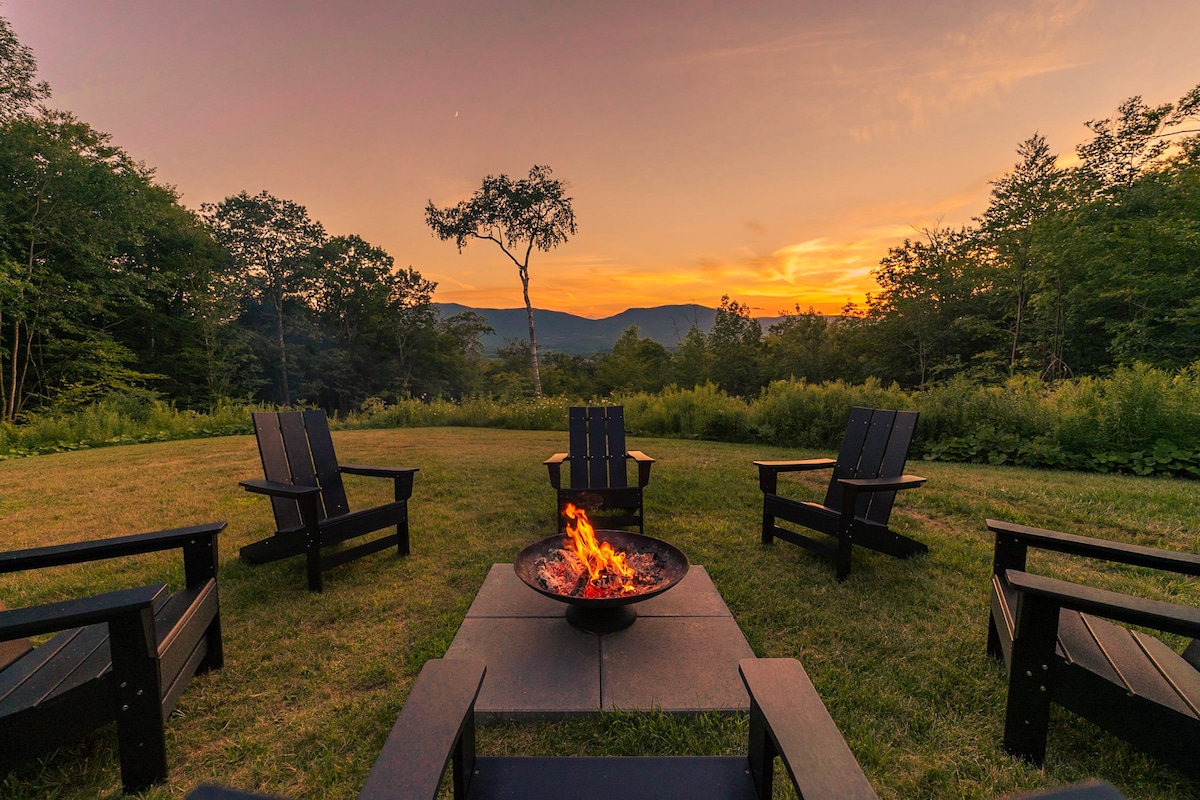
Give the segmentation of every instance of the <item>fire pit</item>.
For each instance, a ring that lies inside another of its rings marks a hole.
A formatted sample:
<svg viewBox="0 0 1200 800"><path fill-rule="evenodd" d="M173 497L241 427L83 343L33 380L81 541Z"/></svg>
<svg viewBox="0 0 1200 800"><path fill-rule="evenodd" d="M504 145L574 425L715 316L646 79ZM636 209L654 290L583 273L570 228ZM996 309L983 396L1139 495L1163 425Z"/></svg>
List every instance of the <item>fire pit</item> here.
<svg viewBox="0 0 1200 800"><path fill-rule="evenodd" d="M542 595L567 604L566 619L576 627L599 635L620 630L633 624L637 617L633 604L661 594L682 580L689 568L687 557L671 544L646 535L614 530L594 530L583 511L568 504L567 515L575 524L568 523L566 536L552 536L533 543L522 550L514 560L514 570L523 582Z"/></svg>

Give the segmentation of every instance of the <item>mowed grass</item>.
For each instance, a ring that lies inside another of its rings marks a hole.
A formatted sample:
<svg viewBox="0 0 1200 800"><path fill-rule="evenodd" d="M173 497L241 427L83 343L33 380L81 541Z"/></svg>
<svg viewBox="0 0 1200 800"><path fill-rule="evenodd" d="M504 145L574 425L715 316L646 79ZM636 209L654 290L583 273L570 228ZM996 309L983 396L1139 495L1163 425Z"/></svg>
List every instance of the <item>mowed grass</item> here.
<svg viewBox="0 0 1200 800"><path fill-rule="evenodd" d="M171 782L144 793L145 798L181 797L202 781L308 799L356 796L424 660L443 655L492 563L510 562L523 545L553 532L553 497L541 460L565 446L565 433L432 428L334 432L343 462L420 466L410 510L414 551L408 559L380 553L327 572L323 595L306 592L302 558L252 568L237 561L238 548L271 532L268 500L242 491L236 482L261 475L253 436L109 448L0 462L0 547L5 550L222 520L220 585L226 666L193 682L167 727ZM985 654L992 541L982 521L995 517L1117 540L1194 551L1200 524L1194 482L925 463L909 464L930 481L898 499L892 525L930 545L930 555L902 562L857 549L850 580L837 585L831 564L783 542L765 549L759 542L761 496L752 459L828 455L708 442L635 438L629 444L657 458L647 495L647 533L669 540L707 568L757 656L799 658L879 794L886 798L985 798L1096 777L1113 782L1132 798L1200 797L1200 786L1072 715L1055 708L1044 771L1012 759L1000 747L1006 691L1005 671ZM708 715L682 721L658 713L619 713L588 721L490 725L480 730L479 747L486 753L623 755L744 752L745 717ZM90 798L120 795L115 731L108 730L0 779L0 798ZM125 586L181 580L180 558L174 554L0 577L0 596L11 608ZM1156 598L1200 606L1198 582L1126 569L1082 566L1045 557L1030 565ZM387 499L390 483L359 478L347 485L354 509ZM820 499L828 474L789 476L794 496Z"/></svg>

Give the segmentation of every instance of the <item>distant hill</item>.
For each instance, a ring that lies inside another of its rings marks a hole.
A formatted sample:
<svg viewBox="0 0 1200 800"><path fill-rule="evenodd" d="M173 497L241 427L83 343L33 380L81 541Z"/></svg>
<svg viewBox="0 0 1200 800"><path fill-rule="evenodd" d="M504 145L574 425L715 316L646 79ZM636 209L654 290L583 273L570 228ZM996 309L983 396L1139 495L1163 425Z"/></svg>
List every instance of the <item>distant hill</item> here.
<svg viewBox="0 0 1200 800"><path fill-rule="evenodd" d="M534 309L537 339L540 350L580 355L608 352L624 330L636 324L642 337L648 337L673 350L682 340L693 325L706 333L710 331L716 316L716 309L692 304L629 309L613 316L595 320L563 312ZM481 339L486 351L493 352L511 339L523 340L527 338L527 319L525 308L505 309L471 308L452 303L434 303L444 317L470 310L487 319L496 332ZM764 330L780 318L772 317L758 319Z"/></svg>

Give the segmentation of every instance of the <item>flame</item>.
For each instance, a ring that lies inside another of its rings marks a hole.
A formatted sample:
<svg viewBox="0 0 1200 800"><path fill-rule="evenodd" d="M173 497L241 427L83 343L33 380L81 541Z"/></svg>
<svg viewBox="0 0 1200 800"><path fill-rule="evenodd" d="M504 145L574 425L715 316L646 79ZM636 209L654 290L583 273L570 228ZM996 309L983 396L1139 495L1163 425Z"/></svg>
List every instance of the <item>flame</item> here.
<svg viewBox="0 0 1200 800"><path fill-rule="evenodd" d="M570 521L566 527L566 533L577 554L589 572L589 590L602 585L611 589L620 588L623 593L632 593L636 591L633 581L635 572L626 562L625 554L614 550L608 542L598 542L595 536L593 527L590 523L584 510L568 503L563 511Z"/></svg>

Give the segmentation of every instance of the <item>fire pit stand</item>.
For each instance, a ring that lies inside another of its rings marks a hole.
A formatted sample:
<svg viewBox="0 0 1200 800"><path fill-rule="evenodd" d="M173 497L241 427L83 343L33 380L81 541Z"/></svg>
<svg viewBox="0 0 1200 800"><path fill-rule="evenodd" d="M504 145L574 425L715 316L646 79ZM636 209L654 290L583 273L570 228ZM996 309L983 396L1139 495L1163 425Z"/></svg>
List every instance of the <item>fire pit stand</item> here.
<svg viewBox="0 0 1200 800"><path fill-rule="evenodd" d="M514 560L514 571L526 585L543 595L568 605L565 614L568 622L576 628L599 635L610 633L627 628L637 620L637 613L632 604L657 596L677 584L688 573L689 563L687 557L677 548L662 540L636 533L612 530L596 530L595 535L598 541L609 543L614 549L628 553L653 553L665 579L652 590L631 595L603 598L589 598L565 595L550 591L542 586L537 576L537 561L564 547L564 536L553 536L537 541L523 549Z"/></svg>

